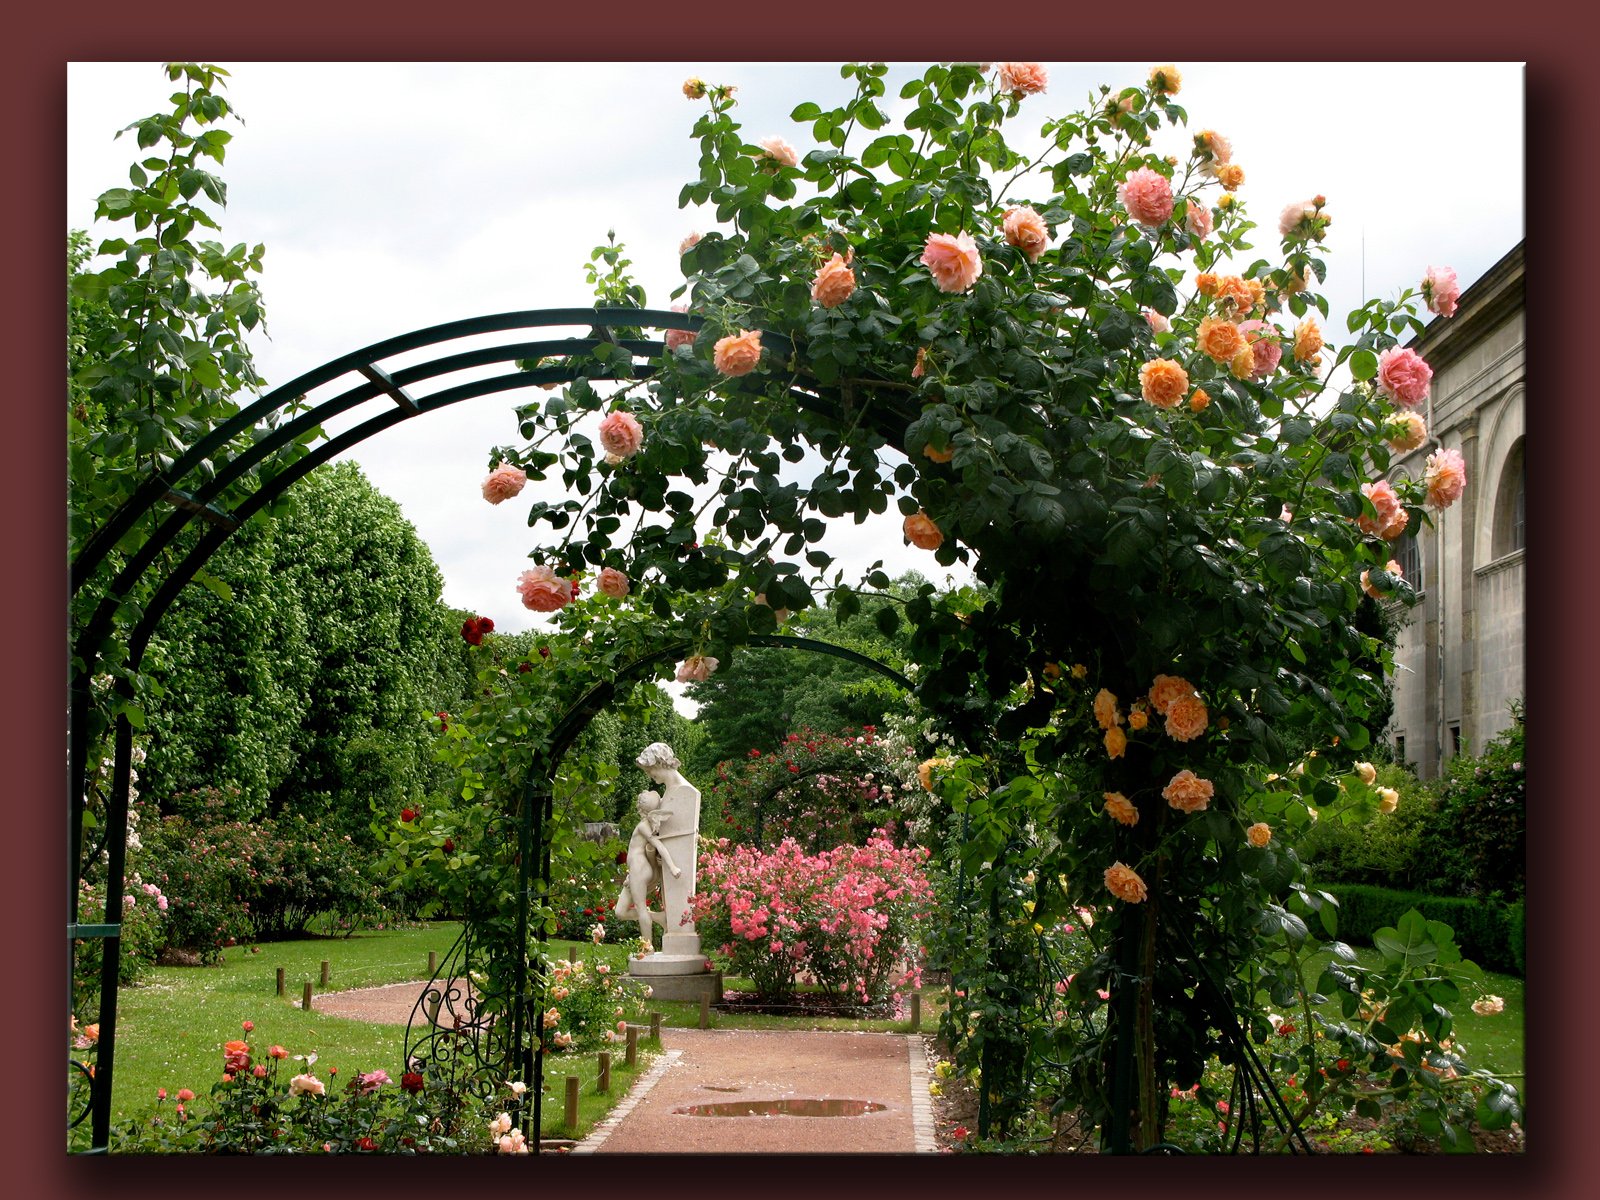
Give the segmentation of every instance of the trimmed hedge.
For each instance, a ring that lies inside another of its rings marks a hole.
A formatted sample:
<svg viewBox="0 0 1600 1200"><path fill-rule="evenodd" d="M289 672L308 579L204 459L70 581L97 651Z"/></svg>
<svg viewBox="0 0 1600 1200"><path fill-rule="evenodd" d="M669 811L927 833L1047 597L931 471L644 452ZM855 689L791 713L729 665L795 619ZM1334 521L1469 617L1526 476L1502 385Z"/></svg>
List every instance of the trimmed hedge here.
<svg viewBox="0 0 1600 1200"><path fill-rule="evenodd" d="M1404 913L1414 908L1426 918L1450 926L1463 955L1485 969L1524 977L1525 935L1522 903L1506 904L1486 900L1445 897L1368 885L1333 883L1320 885L1339 900L1338 929L1342 940L1370 943L1373 932L1384 927L1393 927Z"/></svg>

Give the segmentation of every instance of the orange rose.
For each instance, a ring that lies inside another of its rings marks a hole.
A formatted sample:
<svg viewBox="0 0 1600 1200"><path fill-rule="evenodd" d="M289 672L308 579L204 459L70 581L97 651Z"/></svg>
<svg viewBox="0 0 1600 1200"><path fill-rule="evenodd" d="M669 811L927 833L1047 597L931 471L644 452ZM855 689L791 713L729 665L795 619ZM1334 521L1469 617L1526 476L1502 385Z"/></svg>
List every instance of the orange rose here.
<svg viewBox="0 0 1600 1200"><path fill-rule="evenodd" d="M923 510L904 519L903 530L906 537L913 545L926 550L935 550L942 544L943 534L939 528Z"/></svg>
<svg viewBox="0 0 1600 1200"><path fill-rule="evenodd" d="M1149 75L1149 83L1153 92L1175 95L1179 93L1181 87L1182 75L1174 64L1163 64L1152 68Z"/></svg>
<svg viewBox="0 0 1600 1200"><path fill-rule="evenodd" d="M1141 701L1132 706L1128 718L1129 728L1133 730L1143 730L1148 724L1148 714Z"/></svg>
<svg viewBox="0 0 1600 1200"><path fill-rule="evenodd" d="M1106 792L1104 796L1104 812L1120 823L1130 826L1137 824L1140 816L1138 809L1121 792Z"/></svg>
<svg viewBox="0 0 1600 1200"><path fill-rule="evenodd" d="M1122 723L1122 718L1117 710L1117 697L1102 687L1097 693L1093 702L1094 717L1101 729L1110 729Z"/></svg>
<svg viewBox="0 0 1600 1200"><path fill-rule="evenodd" d="M1246 831L1248 840L1250 845L1259 848L1266 847L1272 839L1272 832L1270 826L1265 823L1259 822L1250 826Z"/></svg>
<svg viewBox="0 0 1600 1200"><path fill-rule="evenodd" d="M1113 725L1105 732L1104 743L1109 758L1115 759L1123 756L1127 742L1126 736L1119 727Z"/></svg>
<svg viewBox="0 0 1600 1200"><path fill-rule="evenodd" d="M1139 372L1142 395L1144 399L1158 408L1171 409L1181 400L1189 385L1188 374L1181 365L1169 359L1157 358L1142 365Z"/></svg>
<svg viewBox="0 0 1600 1200"><path fill-rule="evenodd" d="M1214 794L1214 785L1209 781L1196 776L1192 771L1185 769L1178 772L1163 790L1162 794L1172 808L1188 813L1204 811Z"/></svg>
<svg viewBox="0 0 1600 1200"><path fill-rule="evenodd" d="M1245 175L1242 167L1234 163L1228 163L1218 168L1217 175L1218 180L1225 189L1230 192L1235 190L1243 183Z"/></svg>
<svg viewBox="0 0 1600 1200"><path fill-rule="evenodd" d="M1233 357L1229 365L1230 374L1236 379L1244 379L1250 376L1254 368L1255 359L1253 350L1247 345L1239 350Z"/></svg>
<svg viewBox="0 0 1600 1200"><path fill-rule="evenodd" d="M848 258L835 253L830 260L821 267L816 276L811 291L812 297L824 308L835 308L849 298L856 286L856 280Z"/></svg>
<svg viewBox="0 0 1600 1200"><path fill-rule="evenodd" d="M1153 682L1149 695L1150 705L1160 714L1165 716L1172 703L1183 697L1195 695L1197 690L1184 678L1158 674Z"/></svg>
<svg viewBox="0 0 1600 1200"><path fill-rule="evenodd" d="M1113 895L1127 903L1139 903L1146 899L1147 895L1146 885L1135 871L1119 861L1105 871L1103 879L1106 887Z"/></svg>
<svg viewBox="0 0 1600 1200"><path fill-rule="evenodd" d="M1219 278L1215 273L1203 272L1197 275L1196 284L1198 291L1203 295L1212 296L1216 294L1219 284Z"/></svg>
<svg viewBox="0 0 1600 1200"><path fill-rule="evenodd" d="M1203 411L1212 402L1209 394L1202 389L1197 389L1190 399L1189 404L1192 411L1196 413Z"/></svg>
<svg viewBox="0 0 1600 1200"><path fill-rule="evenodd" d="M1204 733L1209 723L1208 711L1203 701L1196 695L1191 694L1177 698L1169 705L1166 715L1166 731L1174 740L1189 741Z"/></svg>
<svg viewBox="0 0 1600 1200"><path fill-rule="evenodd" d="M761 354L761 332L741 330L736 334L725 337L717 341L714 348L714 367L723 374L734 377L750 374L758 366Z"/></svg>
<svg viewBox="0 0 1600 1200"><path fill-rule="evenodd" d="M1218 363L1229 363L1242 348L1248 349L1248 345L1238 327L1230 321L1213 318L1207 318L1201 321L1197 334L1199 348Z"/></svg>
<svg viewBox="0 0 1600 1200"><path fill-rule="evenodd" d="M1320 328L1314 318L1307 317L1296 328L1294 346L1294 358L1298 361L1305 362L1311 360L1320 352L1324 344Z"/></svg>

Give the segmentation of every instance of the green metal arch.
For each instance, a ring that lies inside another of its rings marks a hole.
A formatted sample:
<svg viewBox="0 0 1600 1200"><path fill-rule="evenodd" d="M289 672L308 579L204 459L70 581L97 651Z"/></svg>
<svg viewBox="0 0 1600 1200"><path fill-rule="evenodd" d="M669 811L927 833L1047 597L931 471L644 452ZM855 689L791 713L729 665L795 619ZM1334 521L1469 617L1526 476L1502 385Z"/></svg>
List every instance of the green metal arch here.
<svg viewBox="0 0 1600 1200"><path fill-rule="evenodd" d="M103 941L99 1056L92 1101L92 1145L101 1152L108 1141L116 1030L115 1022L132 732L125 715L114 721L112 784L106 810L107 887L105 924L79 925L76 918L84 827L91 680L130 593L193 520L203 518L210 527L163 577L127 635L128 665L136 670L159 622L182 589L234 531L317 466L400 422L477 397L577 379L570 366L547 366L472 379L417 399L408 388L465 371L519 360L586 355L606 343L630 353L629 370L588 378L648 378L665 348L663 341L617 337L615 329L700 329L701 318L679 312L625 308L571 308L507 312L436 325L381 341L340 356L271 390L202 436L165 470L154 472L90 539L69 565L69 589L73 596L104 573L112 551L131 530L166 504L173 509L107 584L102 599L84 627L73 630L68 736L68 942L93 937ZM386 396L394 406L326 441L271 478L230 511L217 504L229 487L331 418ZM587 327L587 336L529 340L461 350L390 371L382 360L472 337L553 326ZM850 400L821 389L790 388L797 405L836 420L850 410ZM614 691L601 695L598 688L582 699L563 724L561 754ZM249 447L208 473L211 456L285 412L300 409L289 420L257 435ZM903 452L903 432L910 413L890 403L880 434ZM353 373L362 379L330 399L304 409L305 395ZM912 686L891 669L840 647L815 642L809 648L854 659ZM794 347L785 335L764 330L763 339L786 357ZM643 674L677 646L628 667ZM803 644L809 640L775 637L756 644ZM131 700L129 685L121 684L120 695ZM69 952L68 999L72 988Z"/></svg>

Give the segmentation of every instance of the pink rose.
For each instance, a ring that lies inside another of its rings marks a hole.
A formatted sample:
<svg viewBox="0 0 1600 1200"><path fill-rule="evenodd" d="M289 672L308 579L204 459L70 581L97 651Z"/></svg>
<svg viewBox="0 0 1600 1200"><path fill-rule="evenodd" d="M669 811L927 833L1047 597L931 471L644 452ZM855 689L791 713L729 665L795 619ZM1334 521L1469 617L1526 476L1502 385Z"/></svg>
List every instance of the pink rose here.
<svg viewBox="0 0 1600 1200"><path fill-rule="evenodd" d="M1427 398L1433 370L1415 351L1408 348L1391 347L1379 356L1378 379L1380 389L1397 404L1405 408L1414 408Z"/></svg>
<svg viewBox="0 0 1600 1200"><path fill-rule="evenodd" d="M1446 448L1431 454L1426 461L1424 476L1429 506L1442 510L1457 501L1463 493L1466 481L1465 462L1459 451Z"/></svg>
<svg viewBox="0 0 1600 1200"><path fill-rule="evenodd" d="M1003 229L1006 242L1022 250L1031 262L1035 262L1045 250L1049 235L1047 226L1039 213L1030 206L1007 209L1004 216Z"/></svg>
<svg viewBox="0 0 1600 1200"><path fill-rule="evenodd" d="M966 292L982 273L982 264L977 245L972 237L965 233L954 235L935 233L929 235L920 261L928 267L938 288L947 293Z"/></svg>
<svg viewBox="0 0 1600 1200"><path fill-rule="evenodd" d="M856 280L847 258L835 253L830 260L820 268L814 280L811 292L812 298L824 308L835 308L849 298L856 286Z"/></svg>
<svg viewBox="0 0 1600 1200"><path fill-rule="evenodd" d="M1388 592L1381 591L1371 582L1369 570L1363 570L1361 574L1361 588L1369 596L1376 600L1383 600ZM1385 571L1396 580L1401 580L1403 576L1400 564L1394 560L1390 560L1385 567Z"/></svg>
<svg viewBox="0 0 1600 1200"><path fill-rule="evenodd" d="M1456 310L1460 292L1455 271L1450 268L1438 268L1429 266L1421 282L1421 290L1428 309L1438 315L1448 318L1453 316Z"/></svg>
<svg viewBox="0 0 1600 1200"><path fill-rule="evenodd" d="M748 331L741 329L737 334L724 337L715 344L713 359L715 368L721 373L733 377L747 375L757 368L761 353L761 331Z"/></svg>
<svg viewBox="0 0 1600 1200"><path fill-rule="evenodd" d="M1310 200L1291 202L1281 212L1279 225L1281 237L1288 238L1293 235L1312 212L1313 206Z"/></svg>
<svg viewBox="0 0 1600 1200"><path fill-rule="evenodd" d="M1282 354L1282 347L1276 337L1277 330L1267 323L1259 320L1251 320L1240 323L1239 330L1245 335L1253 356L1253 364L1250 374L1252 378L1261 378L1271 374L1278 367Z"/></svg>
<svg viewBox="0 0 1600 1200"><path fill-rule="evenodd" d="M1185 228L1196 242L1203 242L1209 237L1213 229L1213 219L1211 209L1196 199L1192 198L1187 202L1185 216Z"/></svg>
<svg viewBox="0 0 1600 1200"><path fill-rule="evenodd" d="M573 589L570 581L558 577L551 567L540 565L523 572L519 577L516 587L521 596L524 607L537 612L551 612L559 610L573 600Z"/></svg>
<svg viewBox="0 0 1600 1200"><path fill-rule="evenodd" d="M679 666L676 675L677 682L697 682L704 681L717 669L719 662L715 657L692 655Z"/></svg>
<svg viewBox="0 0 1600 1200"><path fill-rule="evenodd" d="M793 168L798 166L799 156L795 148L782 138L778 137L771 137L763 140L760 144L766 153L765 157L775 161L783 166Z"/></svg>
<svg viewBox="0 0 1600 1200"><path fill-rule="evenodd" d="M1143 310L1143 315L1153 332L1162 333L1170 331L1170 323L1167 317L1155 310L1147 308Z"/></svg>
<svg viewBox="0 0 1600 1200"><path fill-rule="evenodd" d="M1000 62L998 66L998 82L1000 91L1020 96L1042 92L1046 89L1048 75L1045 66L1038 62Z"/></svg>
<svg viewBox="0 0 1600 1200"><path fill-rule="evenodd" d="M1425 421L1420 414L1410 411L1404 411L1396 415L1386 427L1386 438L1389 446L1398 453L1408 453L1423 444L1428 437Z"/></svg>
<svg viewBox="0 0 1600 1200"><path fill-rule="evenodd" d="M596 586L600 592L615 599L620 599L628 595L630 590L628 577L622 572L606 566L599 573Z"/></svg>
<svg viewBox="0 0 1600 1200"><path fill-rule="evenodd" d="M1159 226L1171 217L1175 203L1170 182L1165 176L1148 167L1140 167L1133 171L1119 188L1119 198L1130 216L1140 223L1152 227Z"/></svg>
<svg viewBox="0 0 1600 1200"><path fill-rule="evenodd" d="M1207 157L1204 167L1208 174L1215 176L1217 169L1231 161L1232 150L1231 141L1224 136L1212 130L1202 130L1196 137L1197 146Z"/></svg>
<svg viewBox="0 0 1600 1200"><path fill-rule="evenodd" d="M601 421L599 428L599 439L604 450L619 459L624 459L637 453L642 446L643 430L637 419L627 412L619 410L611 413Z"/></svg>
<svg viewBox="0 0 1600 1200"><path fill-rule="evenodd" d="M702 235L697 232L691 232L680 242L679 249L680 258L696 245L701 239Z"/></svg>
<svg viewBox="0 0 1600 1200"><path fill-rule="evenodd" d="M482 493L485 500L495 505L518 495L526 485L527 477L523 470L511 464L503 464L488 475L482 483Z"/></svg>
<svg viewBox="0 0 1600 1200"><path fill-rule="evenodd" d="M669 352L676 350L678 347L692 345L698 335L693 331L673 329L665 330L663 339L665 347ZM687 304L673 305L673 312L687 313Z"/></svg>
<svg viewBox="0 0 1600 1200"><path fill-rule="evenodd" d="M1370 518L1364 514L1357 518L1358 526L1367 534L1378 535L1395 521L1397 513L1403 513L1399 497L1387 480L1362 485L1361 492L1373 505L1376 514Z"/></svg>

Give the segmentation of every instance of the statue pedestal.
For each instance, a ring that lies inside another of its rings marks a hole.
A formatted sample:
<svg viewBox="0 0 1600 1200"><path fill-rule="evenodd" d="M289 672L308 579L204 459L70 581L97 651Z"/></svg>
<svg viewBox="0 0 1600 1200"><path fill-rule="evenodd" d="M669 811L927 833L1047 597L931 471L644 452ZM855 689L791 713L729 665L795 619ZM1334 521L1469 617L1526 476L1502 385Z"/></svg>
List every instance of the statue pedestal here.
<svg viewBox="0 0 1600 1200"><path fill-rule="evenodd" d="M629 958L628 976L651 986L653 999L698 1002L708 995L712 1003L720 1002L723 995L723 975L721 971L708 971L697 933L665 933L663 937L663 951Z"/></svg>

